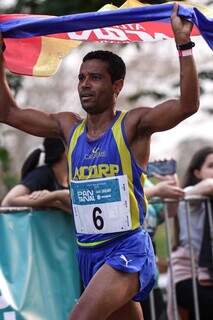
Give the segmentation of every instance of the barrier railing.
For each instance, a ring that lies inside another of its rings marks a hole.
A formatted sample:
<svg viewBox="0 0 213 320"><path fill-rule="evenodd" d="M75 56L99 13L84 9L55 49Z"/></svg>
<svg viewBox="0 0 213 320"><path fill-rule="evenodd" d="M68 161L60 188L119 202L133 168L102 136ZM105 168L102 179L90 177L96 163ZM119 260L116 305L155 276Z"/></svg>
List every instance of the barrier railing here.
<svg viewBox="0 0 213 320"><path fill-rule="evenodd" d="M193 196L188 196L178 202L184 202L185 206L187 230L188 236L188 240L190 256L193 294L195 317L196 320L201 320L199 312L198 294L196 276L196 267L195 262L194 249L192 243L191 220L191 208L190 203L201 202L206 202L206 212L205 212L208 216L210 235L211 247L212 258L213 256L213 222L212 209L209 197ZM179 316L178 311L176 293L176 285L174 280L173 267L171 262L172 250L172 234L170 226L170 219L168 209L168 204L175 203L179 204L176 200L166 199L164 200L158 199L150 202L150 204L156 203L160 202L165 204L164 212L165 220L165 226L166 240L168 252L168 266L170 273L170 281L172 304L172 319L179 320ZM151 291L150 298L150 308L151 320L156 320L155 313L155 305L154 296Z"/></svg>

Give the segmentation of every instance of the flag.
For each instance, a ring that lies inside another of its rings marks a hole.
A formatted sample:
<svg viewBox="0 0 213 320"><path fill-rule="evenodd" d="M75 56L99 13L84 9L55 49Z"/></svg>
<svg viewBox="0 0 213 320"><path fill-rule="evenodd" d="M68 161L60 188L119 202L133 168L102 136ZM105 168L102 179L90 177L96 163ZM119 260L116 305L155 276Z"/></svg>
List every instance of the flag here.
<svg viewBox="0 0 213 320"><path fill-rule="evenodd" d="M6 46L4 56L6 67L13 72L19 74L38 76L49 76L55 73L62 60L71 50L79 45L82 41L97 42L123 43L164 40L173 37L173 33L171 28L170 19L173 7L173 2L163 4L153 5L143 4L136 0L128 0L119 8L109 4L105 6L97 12L93 12L61 16L30 15L28 14L0 14L0 29L3 35ZM181 1L178 14L194 23L192 35L202 35L212 50L213 48L213 11L206 7L198 5L195 6L187 2Z"/></svg>

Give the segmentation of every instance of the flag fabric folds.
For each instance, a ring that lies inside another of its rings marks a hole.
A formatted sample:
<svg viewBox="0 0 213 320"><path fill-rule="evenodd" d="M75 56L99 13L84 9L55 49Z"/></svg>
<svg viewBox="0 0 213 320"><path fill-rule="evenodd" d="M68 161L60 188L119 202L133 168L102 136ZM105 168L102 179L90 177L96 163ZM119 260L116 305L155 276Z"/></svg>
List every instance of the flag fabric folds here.
<svg viewBox="0 0 213 320"><path fill-rule="evenodd" d="M18 74L41 76L49 76L55 73L63 57L69 53L71 49L77 46L83 41L122 43L164 40L173 37L170 21L173 6L173 2L164 4L152 5L143 4L136 0L128 0L119 8L112 5L107 5L100 9L100 11L62 16L51 16L20 14L0 14L0 27L6 46L4 56L6 67L11 71ZM179 11L179 15L193 22L194 26L192 35L202 35L212 50L213 48L213 11L205 7L199 5L193 6L186 2L180 2Z"/></svg>

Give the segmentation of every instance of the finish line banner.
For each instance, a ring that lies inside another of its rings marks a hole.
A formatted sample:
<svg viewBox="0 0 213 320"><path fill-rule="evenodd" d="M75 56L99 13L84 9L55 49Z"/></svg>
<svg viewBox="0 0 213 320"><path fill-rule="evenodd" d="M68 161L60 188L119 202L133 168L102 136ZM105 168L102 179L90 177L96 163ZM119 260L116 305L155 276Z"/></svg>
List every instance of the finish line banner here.
<svg viewBox="0 0 213 320"><path fill-rule="evenodd" d="M0 320L63 320L67 319L73 307L80 296L81 290L81 285L80 278L76 256L76 241L74 233L74 223L71 216L60 211L54 210L21 210L5 211L1 207L0 218Z"/></svg>
<svg viewBox="0 0 213 320"><path fill-rule="evenodd" d="M19 14L0 14L0 29L3 35L6 46L4 56L6 67L11 71L18 74L38 76L49 76L55 73L61 61L71 50L79 45L82 41L97 42L122 43L150 41L165 40L173 37L170 20L173 7L173 2L164 4L152 5L143 4L136 0L128 0L119 8L109 4L100 9L98 12L93 12L54 17L54 16ZM192 35L202 35L212 50L213 48L213 10L199 5L193 5L188 2L179 1L179 15L195 23Z"/></svg>

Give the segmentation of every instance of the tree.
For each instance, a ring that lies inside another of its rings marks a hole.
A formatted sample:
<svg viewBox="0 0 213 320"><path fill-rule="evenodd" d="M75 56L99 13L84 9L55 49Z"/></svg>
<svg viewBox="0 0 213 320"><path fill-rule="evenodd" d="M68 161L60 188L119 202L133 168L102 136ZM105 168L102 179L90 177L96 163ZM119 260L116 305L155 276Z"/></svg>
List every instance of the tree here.
<svg viewBox="0 0 213 320"><path fill-rule="evenodd" d="M15 185L16 185L18 181L17 177L12 174L11 173L11 160L10 155L6 148L4 147L0 147L0 179L1 183L0 192L0 201L2 197L6 192L7 192Z"/></svg>
<svg viewBox="0 0 213 320"><path fill-rule="evenodd" d="M74 0L70 1L64 0L59 1L57 0L18 0L14 6L10 8L9 12L17 12L15 13L24 12L38 14L61 15L65 15L75 13L87 12L92 11L97 11L107 3L110 3L119 7L126 1L122 0L115 0L111 1L101 0ZM163 3L168 2L166 1L154 0L146 1L140 1L140 2L152 4Z"/></svg>

